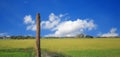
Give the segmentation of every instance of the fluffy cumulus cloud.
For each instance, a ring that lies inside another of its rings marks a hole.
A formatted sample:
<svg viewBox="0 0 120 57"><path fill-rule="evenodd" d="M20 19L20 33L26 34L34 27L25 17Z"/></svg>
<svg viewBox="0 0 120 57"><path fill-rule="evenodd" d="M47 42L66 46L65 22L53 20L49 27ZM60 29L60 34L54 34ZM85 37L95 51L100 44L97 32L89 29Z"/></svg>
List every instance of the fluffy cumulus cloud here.
<svg viewBox="0 0 120 57"><path fill-rule="evenodd" d="M26 15L24 18L24 22L26 25L27 26L26 29L29 30L35 31L36 29L35 21L32 19L31 15Z"/></svg>
<svg viewBox="0 0 120 57"><path fill-rule="evenodd" d="M119 36L119 34L115 32L118 30L115 28L111 28L111 29L108 33L102 34L101 33L101 37L114 37Z"/></svg>
<svg viewBox="0 0 120 57"><path fill-rule="evenodd" d="M41 22L42 28L46 29L50 29L58 25L60 21L60 19L64 16L62 14L58 15L58 16L53 13L52 12L49 16L49 20L47 21L43 21Z"/></svg>
<svg viewBox="0 0 120 57"><path fill-rule="evenodd" d="M88 30L89 31L94 29L95 27L96 29L96 25L93 20L89 20L85 19L87 20L77 19L73 21L72 20L64 21L60 21L65 18L65 19L69 16L65 16L65 14L56 15L53 13L52 12L49 16L49 20L45 21L41 21L43 22L41 24L43 29L50 29L50 30L55 32L52 34L44 35L47 36L53 36L60 37L69 36L67 37L72 36L74 36L78 34L82 33L86 30Z"/></svg>
<svg viewBox="0 0 120 57"><path fill-rule="evenodd" d="M56 15L53 13L52 12L49 16L48 20L44 21L41 22L41 25L42 29L46 29L51 31L54 32L54 33L46 35L45 36L49 37L47 36L61 37L68 36L68 37L72 36L76 36L78 34L82 33L86 30L90 31L91 30L95 29L96 27L96 25L93 20L88 20L86 19L82 20L84 19L79 19L79 18L73 21L68 19L68 15L67 17L66 14L62 14ZM26 24L27 28L25 29L35 31L36 29L35 22L32 18L31 15L26 15L24 18L24 23ZM62 21L64 19L67 21Z"/></svg>
<svg viewBox="0 0 120 57"><path fill-rule="evenodd" d="M56 32L53 34L45 35L48 36L58 36L56 37L60 36L58 37L65 36L69 37L72 36L76 36L76 35L81 33L85 31L86 30L91 30L97 27L95 26L97 25L95 25L93 20L86 20L78 19L74 21L70 21L72 20L62 22L54 28L52 30Z"/></svg>

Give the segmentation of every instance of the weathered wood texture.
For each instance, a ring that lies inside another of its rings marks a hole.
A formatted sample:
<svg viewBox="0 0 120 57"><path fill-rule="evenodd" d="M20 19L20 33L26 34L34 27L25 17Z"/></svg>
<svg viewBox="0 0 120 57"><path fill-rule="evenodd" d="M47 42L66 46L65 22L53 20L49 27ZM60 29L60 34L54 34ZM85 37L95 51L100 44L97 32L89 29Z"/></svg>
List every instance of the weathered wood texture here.
<svg viewBox="0 0 120 57"><path fill-rule="evenodd" d="M40 45L40 15L41 14L37 13L36 20L36 51L37 53L36 57L41 57L41 53L40 50L41 52Z"/></svg>

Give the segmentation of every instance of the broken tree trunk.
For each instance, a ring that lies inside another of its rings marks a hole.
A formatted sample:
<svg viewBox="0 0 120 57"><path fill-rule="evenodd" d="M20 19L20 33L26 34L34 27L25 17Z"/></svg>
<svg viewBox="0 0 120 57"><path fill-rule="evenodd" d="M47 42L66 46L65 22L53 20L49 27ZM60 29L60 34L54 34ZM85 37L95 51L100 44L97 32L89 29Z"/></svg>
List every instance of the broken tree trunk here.
<svg viewBox="0 0 120 57"><path fill-rule="evenodd" d="M40 45L40 15L41 14L37 13L36 20L36 51L37 55L35 56L40 57L41 57L41 53L40 50L41 52Z"/></svg>

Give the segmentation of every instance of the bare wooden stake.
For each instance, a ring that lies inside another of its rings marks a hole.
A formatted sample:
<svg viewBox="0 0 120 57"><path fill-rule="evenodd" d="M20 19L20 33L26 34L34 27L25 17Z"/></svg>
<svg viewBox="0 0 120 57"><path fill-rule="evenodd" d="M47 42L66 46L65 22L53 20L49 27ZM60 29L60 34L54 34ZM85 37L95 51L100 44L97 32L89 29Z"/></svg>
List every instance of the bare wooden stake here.
<svg viewBox="0 0 120 57"><path fill-rule="evenodd" d="M36 20L36 47L37 57L41 57L41 53L40 50L41 52L40 45L40 15L41 14L37 13Z"/></svg>

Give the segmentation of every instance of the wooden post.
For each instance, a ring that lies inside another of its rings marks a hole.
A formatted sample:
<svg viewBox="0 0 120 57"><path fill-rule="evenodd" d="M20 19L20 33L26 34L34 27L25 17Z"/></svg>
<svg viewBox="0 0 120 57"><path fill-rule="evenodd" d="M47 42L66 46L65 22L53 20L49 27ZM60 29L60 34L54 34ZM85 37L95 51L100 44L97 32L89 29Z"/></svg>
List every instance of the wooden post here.
<svg viewBox="0 0 120 57"><path fill-rule="evenodd" d="M36 49L37 57L41 57L41 53L40 50L41 52L40 45L40 15L41 14L37 13L36 20Z"/></svg>

